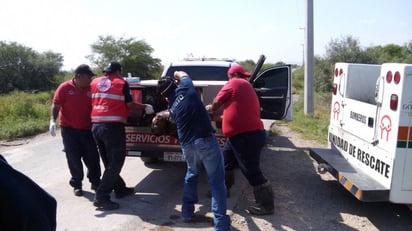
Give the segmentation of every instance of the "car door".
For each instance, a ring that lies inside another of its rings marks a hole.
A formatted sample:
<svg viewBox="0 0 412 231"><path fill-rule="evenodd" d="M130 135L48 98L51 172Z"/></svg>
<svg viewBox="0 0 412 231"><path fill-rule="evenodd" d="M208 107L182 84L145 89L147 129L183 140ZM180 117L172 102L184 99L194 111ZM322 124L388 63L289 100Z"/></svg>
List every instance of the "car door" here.
<svg viewBox="0 0 412 231"><path fill-rule="evenodd" d="M261 110L261 119L287 120L292 120L293 116L292 96L291 89L292 84L291 67L290 65L284 65L282 66L277 66L266 69L259 73L256 77L249 80L253 86L259 99Z"/></svg>

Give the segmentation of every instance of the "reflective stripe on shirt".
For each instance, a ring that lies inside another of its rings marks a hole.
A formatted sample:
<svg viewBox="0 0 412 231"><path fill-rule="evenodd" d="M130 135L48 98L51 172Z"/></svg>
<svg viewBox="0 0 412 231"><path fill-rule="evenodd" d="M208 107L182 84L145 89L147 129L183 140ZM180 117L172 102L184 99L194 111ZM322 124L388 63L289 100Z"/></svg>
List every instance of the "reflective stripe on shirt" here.
<svg viewBox="0 0 412 231"><path fill-rule="evenodd" d="M93 95L92 93L92 98L105 98L117 100L124 101L125 99L125 97L123 96L111 94L103 93L94 93Z"/></svg>
<svg viewBox="0 0 412 231"><path fill-rule="evenodd" d="M127 123L127 119L124 118L120 116L92 116L91 118L93 123L94 122L120 122L118 121L125 123Z"/></svg>

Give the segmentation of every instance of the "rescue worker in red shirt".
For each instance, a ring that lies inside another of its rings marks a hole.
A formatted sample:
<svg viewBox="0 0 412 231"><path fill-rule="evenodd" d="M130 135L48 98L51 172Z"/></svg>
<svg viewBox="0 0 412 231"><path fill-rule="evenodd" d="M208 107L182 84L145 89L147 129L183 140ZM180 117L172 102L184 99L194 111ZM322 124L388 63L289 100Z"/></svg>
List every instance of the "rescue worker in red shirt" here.
<svg viewBox="0 0 412 231"><path fill-rule="evenodd" d="M223 86L214 99L211 105L207 105L206 108L209 112L213 112L223 106L222 131L227 138L223 150L225 166L225 179L228 190L233 185L234 181L233 169L238 166L245 177L253 188L256 205L248 207L248 212L255 215L273 214L274 210L274 204L272 187L268 181L264 176L260 168L260 159L261 151L265 144L266 140L266 132L264 129L263 123L260 118L260 106L258 98L252 86L247 79L251 74L243 69L241 65L236 65L229 68L228 73L229 81Z"/></svg>
<svg viewBox="0 0 412 231"><path fill-rule="evenodd" d="M59 115L59 121L63 143L68 165L71 175L69 183L74 189L75 196L83 196L82 185L82 181L84 176L82 159L88 169L87 176L91 184L91 189L96 190L100 182L101 171L99 155L91 131L91 121L90 117L91 109L91 104L90 85L91 79L94 74L88 65L82 64L76 68L73 79L66 81L59 85L54 95L51 110L49 131L52 136L56 136L56 120Z"/></svg>
<svg viewBox="0 0 412 231"><path fill-rule="evenodd" d="M127 187L120 175L121 170L125 160L126 145L125 134L125 125L127 121L129 110L145 110L146 115L154 113L153 107L148 104L141 104L133 102L128 83L121 77L122 67L118 62L112 62L104 69L105 75L94 79L91 84L92 102L92 110L91 114L92 124L92 132L105 168L100 184L97 190L93 204L99 209L106 210L119 209L119 204L110 200L110 194L113 189L117 199L134 193L134 188Z"/></svg>

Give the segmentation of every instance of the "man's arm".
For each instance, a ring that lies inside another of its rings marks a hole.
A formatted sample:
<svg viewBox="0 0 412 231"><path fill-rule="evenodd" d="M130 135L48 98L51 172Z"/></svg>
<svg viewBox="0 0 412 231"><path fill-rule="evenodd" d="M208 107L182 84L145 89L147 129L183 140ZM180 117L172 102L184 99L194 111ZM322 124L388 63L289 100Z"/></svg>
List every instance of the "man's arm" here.
<svg viewBox="0 0 412 231"><path fill-rule="evenodd" d="M56 121L58 117L58 114L60 109L60 105L56 104L52 104L51 109L50 116L50 120Z"/></svg>
<svg viewBox="0 0 412 231"><path fill-rule="evenodd" d="M223 104L223 103L219 101L215 98L212 103L211 106L211 110L214 111L218 110Z"/></svg>
<svg viewBox="0 0 412 231"><path fill-rule="evenodd" d="M146 115L147 114L151 114L155 112L154 111L152 105L148 104L137 103L133 102L133 99L131 95L129 86L127 82L126 82L123 88L123 93L125 97L125 102L128 109L133 110L145 110Z"/></svg>

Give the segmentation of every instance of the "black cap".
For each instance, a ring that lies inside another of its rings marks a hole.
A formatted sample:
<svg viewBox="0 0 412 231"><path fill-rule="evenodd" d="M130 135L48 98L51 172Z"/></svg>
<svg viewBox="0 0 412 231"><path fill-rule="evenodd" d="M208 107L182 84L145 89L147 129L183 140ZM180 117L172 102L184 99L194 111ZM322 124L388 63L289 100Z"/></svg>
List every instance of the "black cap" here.
<svg viewBox="0 0 412 231"><path fill-rule="evenodd" d="M80 65L76 68L75 72L76 76L78 74L86 74L91 76L95 76L95 75L89 66L85 64L82 64Z"/></svg>
<svg viewBox="0 0 412 231"><path fill-rule="evenodd" d="M104 70L105 73L114 73L116 71L122 71L122 67L121 67L120 63L116 62L111 62Z"/></svg>

